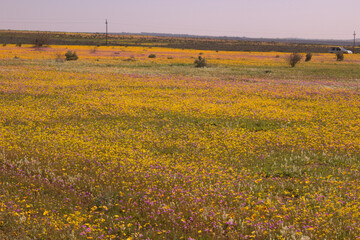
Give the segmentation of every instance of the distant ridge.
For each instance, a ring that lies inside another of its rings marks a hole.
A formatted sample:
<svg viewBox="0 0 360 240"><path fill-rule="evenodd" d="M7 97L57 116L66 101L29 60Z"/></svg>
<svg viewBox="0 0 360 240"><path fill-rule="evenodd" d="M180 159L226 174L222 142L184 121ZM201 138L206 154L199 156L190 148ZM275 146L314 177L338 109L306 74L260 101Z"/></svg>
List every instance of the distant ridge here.
<svg viewBox="0 0 360 240"><path fill-rule="evenodd" d="M206 50L223 51L274 52L327 53L330 46L343 46L351 50L355 53L360 53L360 49L357 45L354 49L352 40L333 40L311 39L285 38L256 38L240 37L218 36L205 36L185 34L153 33L146 32L136 33L129 33L125 32L119 33L109 33L108 38L108 45L106 42L106 35L102 32L92 33L94 32L64 32L38 31L0 30L0 44L33 44L40 39L44 41L44 45L83 45L102 46L106 45L111 46L132 46L155 47L164 47L182 49L189 49Z"/></svg>
<svg viewBox="0 0 360 240"><path fill-rule="evenodd" d="M161 33L143 32L139 33L133 33L123 32L121 33L110 33L117 35L141 35L148 36L169 37L173 37L192 38L215 39L227 40L244 41L272 42L292 43L299 44L313 44L328 45L351 46L353 45L353 40L346 40L324 39L313 39L291 38L251 38L247 37L215 36L195 35L187 34L183 34ZM356 39L356 44L358 47L360 39Z"/></svg>

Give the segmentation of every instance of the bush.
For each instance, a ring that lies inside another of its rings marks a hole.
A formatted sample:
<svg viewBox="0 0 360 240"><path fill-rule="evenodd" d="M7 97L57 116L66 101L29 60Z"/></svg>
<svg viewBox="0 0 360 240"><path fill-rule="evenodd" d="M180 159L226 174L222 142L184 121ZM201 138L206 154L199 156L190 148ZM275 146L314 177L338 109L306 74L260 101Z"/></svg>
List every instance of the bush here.
<svg viewBox="0 0 360 240"><path fill-rule="evenodd" d="M291 67L295 67L295 66L302 58L303 57L299 54L297 53L293 53L289 55L288 59L288 63L289 63Z"/></svg>
<svg viewBox="0 0 360 240"><path fill-rule="evenodd" d="M311 60L312 58L312 53L307 53L305 58L305 62L307 62Z"/></svg>
<svg viewBox="0 0 360 240"><path fill-rule="evenodd" d="M37 35L34 40L34 47L38 48L42 47L49 42L49 36L45 34L40 33L38 34Z"/></svg>
<svg viewBox="0 0 360 240"><path fill-rule="evenodd" d="M199 56L198 55L198 59L196 59L194 63L195 63L195 67L199 68L206 67L207 65L205 57Z"/></svg>
<svg viewBox="0 0 360 240"><path fill-rule="evenodd" d="M4 47L8 44L4 43L3 43L2 47L3 45Z"/></svg>
<svg viewBox="0 0 360 240"><path fill-rule="evenodd" d="M21 47L22 45L22 43L17 43L16 45L17 47Z"/></svg>
<svg viewBox="0 0 360 240"><path fill-rule="evenodd" d="M71 51L69 50L65 55L67 61L76 60L78 59L78 57L75 51Z"/></svg>
<svg viewBox="0 0 360 240"><path fill-rule="evenodd" d="M147 57L150 58L156 58L156 55L155 54L151 54Z"/></svg>
<svg viewBox="0 0 360 240"><path fill-rule="evenodd" d="M336 53L337 61L343 61L344 60L344 56L343 52L338 52Z"/></svg>

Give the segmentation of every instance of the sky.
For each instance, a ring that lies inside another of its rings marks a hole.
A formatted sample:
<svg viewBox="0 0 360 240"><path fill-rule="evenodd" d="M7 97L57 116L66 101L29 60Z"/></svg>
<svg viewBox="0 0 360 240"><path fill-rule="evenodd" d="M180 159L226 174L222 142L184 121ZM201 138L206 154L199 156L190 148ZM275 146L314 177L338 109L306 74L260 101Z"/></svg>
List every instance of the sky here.
<svg viewBox="0 0 360 240"><path fill-rule="evenodd" d="M265 38L296 38L319 39L353 39L353 33L357 31L357 38L360 37L360 0L210 0L55 0L0 0L0 29L50 31L83 32L105 32L105 22L107 18L109 32L119 33L123 32L136 33L146 32L201 35L214 36L227 36Z"/></svg>

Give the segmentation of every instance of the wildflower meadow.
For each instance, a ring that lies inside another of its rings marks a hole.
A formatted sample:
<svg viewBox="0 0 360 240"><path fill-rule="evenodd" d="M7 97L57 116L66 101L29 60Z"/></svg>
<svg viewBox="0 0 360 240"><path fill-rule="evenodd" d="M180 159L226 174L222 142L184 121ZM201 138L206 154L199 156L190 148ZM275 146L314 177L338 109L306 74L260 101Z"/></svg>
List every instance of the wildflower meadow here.
<svg viewBox="0 0 360 240"><path fill-rule="evenodd" d="M10 44L0 47L0 239L187 239L302 239L360 239L360 55L346 55L344 61L338 62L334 54L314 54L309 62L302 61L293 68L286 63L287 53L233 52L188 50L148 47L124 47L54 46L35 48L24 44L20 47ZM193 63L200 55L206 59L208 67L196 68ZM64 54L69 51L77 52L78 60L66 62Z"/></svg>

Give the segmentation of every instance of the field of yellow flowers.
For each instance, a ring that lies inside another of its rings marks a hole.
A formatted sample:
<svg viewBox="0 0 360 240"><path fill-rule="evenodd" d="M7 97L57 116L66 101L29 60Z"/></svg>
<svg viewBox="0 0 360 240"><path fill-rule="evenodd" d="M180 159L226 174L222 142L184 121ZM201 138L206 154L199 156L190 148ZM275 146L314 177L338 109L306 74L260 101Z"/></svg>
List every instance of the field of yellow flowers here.
<svg viewBox="0 0 360 240"><path fill-rule="evenodd" d="M344 61L338 63L333 54L315 54L310 62L302 62L293 69L284 61L288 53L225 52L135 47L109 47L53 46L42 48L9 45L0 47L0 239L273 239L356 239L360 237L360 55L346 55ZM194 67L194 61L199 54L207 59L209 67L201 69ZM64 61L64 54L69 50L76 51L79 61Z"/></svg>

